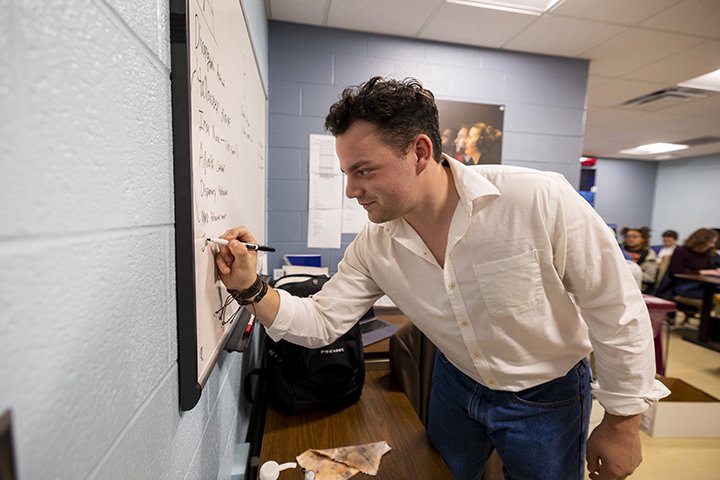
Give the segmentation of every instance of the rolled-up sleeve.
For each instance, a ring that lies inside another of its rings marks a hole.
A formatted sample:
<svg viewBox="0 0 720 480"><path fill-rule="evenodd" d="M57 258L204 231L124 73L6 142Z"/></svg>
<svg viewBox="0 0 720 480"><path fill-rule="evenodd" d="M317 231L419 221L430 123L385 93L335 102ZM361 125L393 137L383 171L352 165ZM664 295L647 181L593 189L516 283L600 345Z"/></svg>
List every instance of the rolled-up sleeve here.
<svg viewBox="0 0 720 480"><path fill-rule="evenodd" d="M312 348L316 348L328 345L350 329L370 308L383 294L362 266L362 258L363 248L361 244L364 238L362 232L347 249L344 258L338 265L338 271L323 287L321 291L309 298L296 297L283 290L278 290L280 297L280 306L276 317L267 333L275 342L281 339Z"/></svg>
<svg viewBox="0 0 720 480"><path fill-rule="evenodd" d="M556 191L558 208L554 221L553 242L556 267L567 289L573 296L588 327L590 340L595 354L596 380L592 386L594 395L609 414L625 416L641 413L653 402L669 394L669 390L655 378L655 363L653 333L648 311L640 291L609 228L603 220L574 190L564 179L558 179L559 187Z"/></svg>

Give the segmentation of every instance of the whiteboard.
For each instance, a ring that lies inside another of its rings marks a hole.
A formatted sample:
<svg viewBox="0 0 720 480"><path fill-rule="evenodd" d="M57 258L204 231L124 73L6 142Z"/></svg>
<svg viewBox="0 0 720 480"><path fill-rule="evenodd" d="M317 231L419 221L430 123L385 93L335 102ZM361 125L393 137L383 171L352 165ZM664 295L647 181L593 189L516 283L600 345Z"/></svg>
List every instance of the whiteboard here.
<svg viewBox="0 0 720 480"><path fill-rule="evenodd" d="M247 225L260 242L264 242L266 208L265 169L267 97L261 80L241 4L238 0L172 0L171 5L171 33L173 122L178 326L178 352L181 410L188 410L194 407L223 347L235 325L229 318L239 307L233 300L224 311L218 313L228 294L219 280L214 260L215 246L206 242L207 238L217 237L233 226Z"/></svg>

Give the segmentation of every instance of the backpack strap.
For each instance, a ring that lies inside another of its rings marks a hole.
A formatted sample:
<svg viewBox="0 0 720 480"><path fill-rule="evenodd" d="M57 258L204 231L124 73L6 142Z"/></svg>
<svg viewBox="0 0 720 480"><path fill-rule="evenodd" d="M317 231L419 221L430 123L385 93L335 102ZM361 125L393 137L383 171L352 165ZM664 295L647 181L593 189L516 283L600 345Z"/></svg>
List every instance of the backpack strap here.
<svg viewBox="0 0 720 480"><path fill-rule="evenodd" d="M268 377L269 373L267 368L256 368L251 371L245 376L243 390L245 397L249 403L256 404L260 404L267 395L268 385ZM257 377L255 384L257 388L253 389L253 377Z"/></svg>

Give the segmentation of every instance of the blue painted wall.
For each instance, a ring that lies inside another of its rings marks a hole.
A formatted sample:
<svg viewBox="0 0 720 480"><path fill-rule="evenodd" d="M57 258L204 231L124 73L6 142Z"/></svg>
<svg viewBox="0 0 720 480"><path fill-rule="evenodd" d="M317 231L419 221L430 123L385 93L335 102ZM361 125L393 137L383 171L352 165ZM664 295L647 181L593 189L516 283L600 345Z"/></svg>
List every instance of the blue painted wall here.
<svg viewBox="0 0 720 480"><path fill-rule="evenodd" d="M656 177L658 169L658 162L616 159L598 159L596 170L596 185L597 189L595 206L597 211L607 222L618 226L618 231L625 227L632 227L651 226ZM652 239L653 244L660 239L659 234Z"/></svg>
<svg viewBox="0 0 720 480"><path fill-rule="evenodd" d="M673 229L679 232L681 242L695 230L702 227L720 228L720 212L715 201L720 179L720 155L706 156L664 161L644 161L628 159L599 159L597 164L596 185L598 190L596 196L596 209L607 222L617 224L619 229L625 226L650 226L652 230L651 244L661 244L661 234L664 230Z"/></svg>
<svg viewBox="0 0 720 480"><path fill-rule="evenodd" d="M344 235L341 249L307 249L308 161L309 133L324 134L323 123L328 109L346 86L360 83L375 75L417 78L440 99L506 105L504 124L503 163L560 172L574 185L578 185L580 168L577 161L582 151L588 62L583 60L543 56L446 44L270 21L269 48L270 80L268 178L268 239L279 251L269 257L269 268L278 268L284 253L323 253L323 263L333 271L352 235Z"/></svg>
<svg viewBox="0 0 720 480"><path fill-rule="evenodd" d="M718 205L718 190L720 190L720 155L707 156L659 162L652 218L652 225L658 237L666 229L676 229L679 233L681 242L698 228L720 228L720 205Z"/></svg>

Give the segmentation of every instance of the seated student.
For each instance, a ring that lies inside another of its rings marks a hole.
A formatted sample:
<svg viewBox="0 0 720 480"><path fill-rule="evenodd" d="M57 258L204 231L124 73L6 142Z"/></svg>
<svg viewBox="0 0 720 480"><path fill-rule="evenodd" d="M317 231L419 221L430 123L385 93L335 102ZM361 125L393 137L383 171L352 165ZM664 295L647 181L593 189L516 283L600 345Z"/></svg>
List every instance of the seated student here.
<svg viewBox="0 0 720 480"><path fill-rule="evenodd" d="M711 264L710 269L720 269L720 229L715 228L711 229L718 234L718 241L717 241L713 251L711 253Z"/></svg>
<svg viewBox="0 0 720 480"><path fill-rule="evenodd" d="M643 274L642 270L639 265L634 262L631 257L626 251L622 250L623 255L634 278L637 284L638 288L642 290L642 284Z"/></svg>
<svg viewBox="0 0 720 480"><path fill-rule="evenodd" d="M622 249L630 258L634 262L639 265L643 273L642 286L642 291L645 293L650 291L654 286L656 280L658 267L657 258L656 254L649 246L650 229L648 227L634 228L629 228L625 227L621 232L623 236L623 242Z"/></svg>
<svg viewBox="0 0 720 480"><path fill-rule="evenodd" d="M674 294L694 298L703 298L703 286L701 282L678 278L674 277L678 274L703 274L716 275L720 274L720 269L712 268L713 257L718 239L718 233L711 229L701 228L691 234L682 245L677 248L673 254L668 269L669 274L673 276L673 286Z"/></svg>
<svg viewBox="0 0 720 480"><path fill-rule="evenodd" d="M678 234L675 230L667 230L662 233L662 247L659 251L657 255L657 262L660 263L664 257L671 257L674 251L677 246Z"/></svg>

